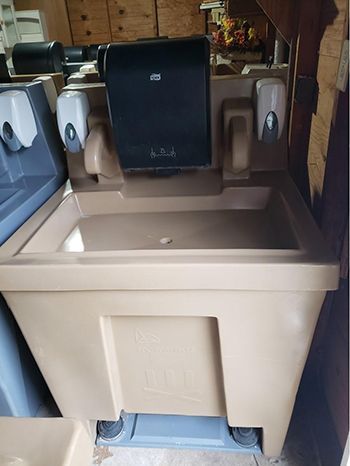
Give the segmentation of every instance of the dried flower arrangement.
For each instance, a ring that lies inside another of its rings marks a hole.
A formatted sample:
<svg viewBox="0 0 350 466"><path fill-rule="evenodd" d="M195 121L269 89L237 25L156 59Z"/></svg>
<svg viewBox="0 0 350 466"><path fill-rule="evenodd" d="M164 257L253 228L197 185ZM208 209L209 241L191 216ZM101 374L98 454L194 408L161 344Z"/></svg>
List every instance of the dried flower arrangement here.
<svg viewBox="0 0 350 466"><path fill-rule="evenodd" d="M263 44L259 37L255 28L249 24L247 20L242 18L232 18L226 17L221 20L220 28L217 32L213 32L213 42L214 48L218 53L225 54L236 51L243 53L250 52L261 52L263 48Z"/></svg>

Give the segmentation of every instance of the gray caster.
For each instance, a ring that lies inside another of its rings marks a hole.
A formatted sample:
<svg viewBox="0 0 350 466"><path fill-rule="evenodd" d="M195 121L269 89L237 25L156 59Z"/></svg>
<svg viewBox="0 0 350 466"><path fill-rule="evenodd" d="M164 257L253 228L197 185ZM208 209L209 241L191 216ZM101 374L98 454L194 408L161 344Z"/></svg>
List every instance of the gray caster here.
<svg viewBox="0 0 350 466"><path fill-rule="evenodd" d="M259 434L258 429L253 428L237 427L233 427L232 426L231 431L233 438L238 445L245 448L251 448L255 446L258 442L259 440Z"/></svg>
<svg viewBox="0 0 350 466"><path fill-rule="evenodd" d="M120 417L118 421L98 421L97 428L97 432L100 438L105 441L110 441L114 440L122 433L124 425L124 421L122 417Z"/></svg>

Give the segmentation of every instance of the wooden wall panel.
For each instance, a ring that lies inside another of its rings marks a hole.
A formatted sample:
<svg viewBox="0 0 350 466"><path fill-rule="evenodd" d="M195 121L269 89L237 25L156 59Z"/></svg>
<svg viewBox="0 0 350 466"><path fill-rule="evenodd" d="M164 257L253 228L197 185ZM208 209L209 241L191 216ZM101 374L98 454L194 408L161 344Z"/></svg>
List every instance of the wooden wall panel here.
<svg viewBox="0 0 350 466"><path fill-rule="evenodd" d="M255 0L228 0L227 9L229 16L234 17L238 16L243 17L253 15L260 15L265 13L263 11Z"/></svg>
<svg viewBox="0 0 350 466"><path fill-rule="evenodd" d="M344 447L349 429L349 282L348 269L349 199L348 195L349 177L349 92L348 87L345 93L339 92L336 111L331 126L322 198L322 208L321 223L323 235L334 253L341 263L341 277L339 288L333 295L332 305L323 308L320 318L322 323L321 332L317 332L317 337L321 344L319 352L323 355L321 362L321 375L326 397L341 446Z"/></svg>
<svg viewBox="0 0 350 466"><path fill-rule="evenodd" d="M320 55L332 56L337 58L340 56L344 33L344 23L347 16L347 0L324 0L321 23L321 34L322 36L320 46Z"/></svg>
<svg viewBox="0 0 350 466"><path fill-rule="evenodd" d="M122 41L135 40L141 38L146 38L155 37L157 33L156 7L155 0L108 0L108 5L111 29L112 41Z"/></svg>
<svg viewBox="0 0 350 466"><path fill-rule="evenodd" d="M66 44L82 45L96 43L103 43L135 40L141 38L149 38L159 36L179 37L205 33L205 15L199 11L200 0L179 0L175 2L171 0L66 0L69 19L66 12L67 25L69 29L70 41L65 40ZM43 0L17 0L24 4L24 8L29 8L28 4L31 2L48 3ZM65 4L63 0L55 0L57 2Z"/></svg>
<svg viewBox="0 0 350 466"><path fill-rule="evenodd" d="M257 0L258 4L269 18L274 25L279 31L283 38L290 44L296 32L296 15L297 9L295 0L282 0L284 1L276 0Z"/></svg>
<svg viewBox="0 0 350 466"><path fill-rule="evenodd" d="M316 131L316 124L323 123L323 144L327 144L327 150L319 163L309 167L313 173L316 165L323 177L319 180L319 186L312 186L320 191L315 193L315 200L319 197L322 189L319 219L323 235L335 255L340 261L341 266L340 273L341 278L338 291L329 294L321 313L314 341L313 353L321 355L319 363L326 399L341 446L344 447L349 429L349 331L349 318L348 271L349 199L348 195L349 177L349 86L344 93L335 89L335 80L339 59L330 55L335 49L334 44L347 36L347 16L337 0L338 13L334 18L333 2L326 0L324 4L330 7L326 11L327 16L331 11L332 16L327 19L335 35L325 40L328 26L324 32L322 52L319 65L318 76L321 85L327 84L330 93L320 93L317 114L313 122L310 147L314 151L309 154L310 164L320 151L320 145L313 133ZM329 48L324 46L330 39L335 43ZM339 24L340 18L343 25L343 31ZM335 74L331 74L332 63Z"/></svg>
<svg viewBox="0 0 350 466"><path fill-rule="evenodd" d="M73 40L74 45L81 45L97 43L107 43L111 41L111 38L109 22L108 9L106 0L67 0L67 4Z"/></svg>
<svg viewBox="0 0 350 466"><path fill-rule="evenodd" d="M310 136L308 159L308 163L310 182L311 199L315 201L321 197L328 147L329 136L332 120L334 104L336 100L337 93L336 88L336 81L340 55L343 41L347 14L347 0L323 0L321 20L321 39L319 53L319 60L317 74L317 79L319 86L319 92L317 110L315 115L313 115ZM319 206L315 205L316 211Z"/></svg>
<svg viewBox="0 0 350 466"><path fill-rule="evenodd" d="M67 46L72 45L72 38L69 21L65 0L15 0L15 9L18 10L38 9L44 13L48 30L49 40L58 40Z"/></svg>
<svg viewBox="0 0 350 466"><path fill-rule="evenodd" d="M308 159L308 165L310 182L311 197L314 201L316 197L320 197L322 192L325 166L327 155L330 129L332 118L334 101L336 92L335 87L339 57L335 57L324 55L320 55L317 75L317 79L319 86L319 95L316 115L313 115L310 136Z"/></svg>
<svg viewBox="0 0 350 466"><path fill-rule="evenodd" d="M160 36L178 37L205 33L205 15L199 11L200 0L179 0L175 1L171 0L157 0L158 23L159 33Z"/></svg>
<svg viewBox="0 0 350 466"><path fill-rule="evenodd" d="M319 58L318 54L320 39L320 25L323 0L310 0L306 2L299 0L297 7L297 25L294 32L294 39L291 44L290 75L292 84L290 87L291 107L289 127L289 171L308 206L311 207L308 165L308 151L312 118L315 108L316 78ZM297 97L297 90L307 87L302 83L305 76L307 80L303 82L309 85L309 89Z"/></svg>

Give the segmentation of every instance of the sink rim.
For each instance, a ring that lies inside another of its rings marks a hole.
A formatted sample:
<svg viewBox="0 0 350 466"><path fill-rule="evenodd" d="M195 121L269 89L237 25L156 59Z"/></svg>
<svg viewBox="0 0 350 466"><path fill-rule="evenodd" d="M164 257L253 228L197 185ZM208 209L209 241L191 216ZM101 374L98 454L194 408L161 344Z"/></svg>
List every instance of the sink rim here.
<svg viewBox="0 0 350 466"><path fill-rule="evenodd" d="M72 290L182 289L253 290L319 290L337 289L340 265L326 245L296 187L286 172L262 173L252 174L250 182L235 183L228 188L251 186L257 186L277 189L283 196L291 213L300 246L299 250L186 250L161 250L70 253L32 253L20 254L23 247L52 213L72 191L69 182L64 186L15 233L0 249L0 291L48 290L55 291ZM172 280L165 282L171 274ZM195 276L200 272L201 279Z"/></svg>

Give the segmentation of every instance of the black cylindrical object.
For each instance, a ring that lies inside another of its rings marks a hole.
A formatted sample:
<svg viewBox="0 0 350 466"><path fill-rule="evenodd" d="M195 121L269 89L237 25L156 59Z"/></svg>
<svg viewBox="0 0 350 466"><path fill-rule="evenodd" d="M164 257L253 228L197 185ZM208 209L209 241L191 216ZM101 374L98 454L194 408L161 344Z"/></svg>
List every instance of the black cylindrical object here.
<svg viewBox="0 0 350 466"><path fill-rule="evenodd" d="M103 82L104 80L105 72L104 61L105 55L107 48L107 44L103 44L105 45L101 45L98 47L97 56L97 67L99 76L101 81Z"/></svg>
<svg viewBox="0 0 350 466"><path fill-rule="evenodd" d="M88 46L88 58L90 61L94 61L98 59L97 58L98 49L102 44L92 44Z"/></svg>
<svg viewBox="0 0 350 466"><path fill-rule="evenodd" d="M21 43L15 44L12 55L13 64L16 74L29 74L52 73L62 72L62 66L65 61L64 49L62 43L55 41L49 42Z"/></svg>
<svg viewBox="0 0 350 466"><path fill-rule="evenodd" d="M6 58L5 54L0 54L0 83L10 83L11 81L11 77L10 77L6 61Z"/></svg>
<svg viewBox="0 0 350 466"><path fill-rule="evenodd" d="M88 60L88 47L86 46L72 46L68 47L64 47L64 51L67 64L68 63L80 63L84 62Z"/></svg>

